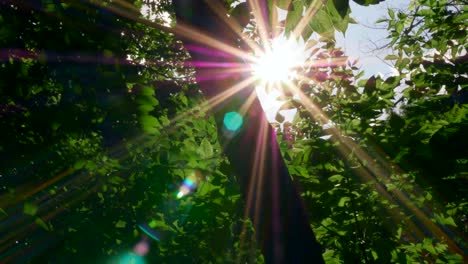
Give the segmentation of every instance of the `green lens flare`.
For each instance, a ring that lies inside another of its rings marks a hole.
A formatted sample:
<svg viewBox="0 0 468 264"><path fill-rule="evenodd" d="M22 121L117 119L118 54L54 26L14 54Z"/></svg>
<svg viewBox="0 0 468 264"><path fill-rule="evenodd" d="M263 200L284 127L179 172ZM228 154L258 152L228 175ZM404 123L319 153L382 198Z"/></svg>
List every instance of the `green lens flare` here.
<svg viewBox="0 0 468 264"><path fill-rule="evenodd" d="M239 113L235 112L229 112L225 114L223 122L226 129L230 131L236 131L240 129L240 128L243 124L243 118Z"/></svg>
<svg viewBox="0 0 468 264"><path fill-rule="evenodd" d="M128 253L121 256L117 263L122 264L146 264L146 262L144 258L143 257L133 253Z"/></svg>

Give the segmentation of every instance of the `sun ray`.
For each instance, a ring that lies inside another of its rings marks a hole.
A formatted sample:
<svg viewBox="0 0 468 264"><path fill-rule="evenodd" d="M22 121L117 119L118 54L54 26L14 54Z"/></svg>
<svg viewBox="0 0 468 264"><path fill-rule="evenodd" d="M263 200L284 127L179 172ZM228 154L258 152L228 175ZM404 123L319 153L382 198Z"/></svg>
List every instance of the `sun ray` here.
<svg viewBox="0 0 468 264"><path fill-rule="evenodd" d="M5 235L0 240L0 252L3 252L14 244L14 236L17 239L30 230L38 227L29 220L32 218L39 218L44 222L48 221L61 212L65 210L65 208L59 200L49 199L49 194L45 194L40 197L35 197L35 203L45 200L46 202L39 205L37 207L38 214L33 216L21 214L12 215L9 218L2 222L2 226L8 227L9 229L13 229L16 231ZM68 200L66 205L71 206L85 199L91 193L99 187L99 185L95 185L86 192L82 192L77 196L73 196L73 193L65 193L65 199L72 196L75 198ZM75 186L81 183L86 182L93 176L89 173L84 176L75 176L66 183L64 183L60 189L69 186ZM48 208L54 208L48 214L39 214ZM13 223L4 222L8 219ZM8 257L12 257L15 255L11 255Z"/></svg>
<svg viewBox="0 0 468 264"><path fill-rule="evenodd" d="M377 162L373 158L351 139L343 135L337 127L333 127L328 130L334 137L340 143L337 148L345 160L353 152L362 165L366 169L357 175L363 178L363 182L370 181L382 181L384 185L390 183L390 170L391 166L385 158L378 155ZM434 224L426 213L422 210L414 205L412 201L400 190L387 191L381 184L375 184L376 190L387 199L394 202L396 197L396 202L404 206L414 214L430 231L433 235L442 241L446 241L450 251L460 254L462 251L454 241L441 228ZM299 97L302 106L311 114L311 118L323 124L327 124L330 120L322 110L313 103L311 99L296 86L291 82L287 82L288 88L295 92ZM423 231L412 221L407 219L414 228L413 231L419 235L419 239L424 238ZM403 221L401 217L391 215L391 217L396 217L396 220ZM368 162L368 165L364 165L364 161Z"/></svg>
<svg viewBox="0 0 468 264"><path fill-rule="evenodd" d="M8 208L25 200L36 194L46 188L63 178L68 175L72 172L72 168L68 168L68 169L59 174L53 178L44 183L43 183L36 187L32 186L29 186L17 187L17 192L23 194L20 196L15 196L15 200L10 200L8 197L4 196L5 199L0 200L0 208Z"/></svg>
<svg viewBox="0 0 468 264"><path fill-rule="evenodd" d="M240 25L235 19L231 19L224 14L228 13L226 9L219 2L215 1L207 1L208 6L217 14L219 18L223 20L231 29L232 31L237 33L238 37L251 49L249 50L255 51L260 50L260 46L252 40L248 38L243 38L243 29Z"/></svg>
<svg viewBox="0 0 468 264"><path fill-rule="evenodd" d="M264 178L265 160L263 157L265 156L267 143L268 134L268 127L267 122L260 122L260 128L258 132L258 138L257 143L255 147L255 156L249 181L249 187L246 199L246 205L244 217L246 218L253 215L253 220L254 228L258 228L257 224L259 223L260 212L259 208L262 206L260 196L263 190L262 189ZM245 233L245 224L243 227L243 233Z"/></svg>
<svg viewBox="0 0 468 264"><path fill-rule="evenodd" d="M265 1L259 0L249 0L248 3L252 12L257 25L257 30L259 34L261 43L268 43L269 39L270 39L269 32L269 25L268 8L266 5Z"/></svg>
<svg viewBox="0 0 468 264"><path fill-rule="evenodd" d="M104 8L121 16L132 20L136 22L141 23L145 25L165 32L174 34L175 36L188 39L193 42L202 44L208 47L214 48L228 53L239 58L246 60L251 61L255 60L255 58L239 48L228 45L223 42L218 38L214 36L210 36L205 33L201 32L200 30L189 25L185 25L179 22L175 27L170 27L162 25L147 19L141 18L129 11L124 9L117 8L113 5L104 6L98 3L90 1L88 2L99 7Z"/></svg>
<svg viewBox="0 0 468 264"><path fill-rule="evenodd" d="M321 5L323 5L322 1L317 0L313 0L309 6L306 10L305 13L300 20L296 26L293 31L293 36L300 36L306 27L308 23L312 20L316 13L321 7Z"/></svg>

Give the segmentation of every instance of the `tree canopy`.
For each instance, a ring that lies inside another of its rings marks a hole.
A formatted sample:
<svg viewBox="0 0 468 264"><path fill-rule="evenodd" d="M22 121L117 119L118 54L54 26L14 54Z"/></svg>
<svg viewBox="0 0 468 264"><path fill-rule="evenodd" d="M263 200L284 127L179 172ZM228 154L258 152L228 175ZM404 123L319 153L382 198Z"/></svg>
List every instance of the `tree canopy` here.
<svg viewBox="0 0 468 264"><path fill-rule="evenodd" d="M195 80L193 69L185 63L191 59L174 33L174 11L171 1L62 1L58 0L24 1L2 0L0 9L0 260L7 263L219 263L263 263L264 259L254 239L255 229L246 216L238 179L219 142L216 123ZM397 75L364 77L361 69L335 43L334 32L345 32L352 19L348 1L270 1L265 1L271 32L278 31L304 40L308 51L306 60L315 66L298 69L302 79L293 81L294 89L282 89L282 109L297 109L293 121L287 123L280 112L274 122L279 144L290 174L299 184L312 227L322 248L325 263L462 263L467 261L468 202L467 197L468 148L467 129L467 2L462 0L413 0L408 10L388 10L388 15L377 22L388 30L388 48L392 52L384 59L396 69ZM244 34L254 41L260 38L254 10L235 7L235 1L220 1L233 18L247 22ZM287 13L285 21L277 21L278 8ZM360 5L376 4L381 1L356 1Z"/></svg>

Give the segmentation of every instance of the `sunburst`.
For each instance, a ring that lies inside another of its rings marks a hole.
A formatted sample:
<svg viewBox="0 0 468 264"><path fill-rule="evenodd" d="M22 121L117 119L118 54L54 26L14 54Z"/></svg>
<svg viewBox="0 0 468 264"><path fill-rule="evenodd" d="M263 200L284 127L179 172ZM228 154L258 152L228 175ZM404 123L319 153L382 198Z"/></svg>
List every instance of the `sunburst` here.
<svg viewBox="0 0 468 264"><path fill-rule="evenodd" d="M297 77L297 71L304 66L306 56L303 43L302 44L293 38L287 38L283 34L271 41L271 45L267 45L263 48L266 50L256 55L256 60L251 64L252 72L256 79L265 84L271 84L278 85L289 81Z"/></svg>

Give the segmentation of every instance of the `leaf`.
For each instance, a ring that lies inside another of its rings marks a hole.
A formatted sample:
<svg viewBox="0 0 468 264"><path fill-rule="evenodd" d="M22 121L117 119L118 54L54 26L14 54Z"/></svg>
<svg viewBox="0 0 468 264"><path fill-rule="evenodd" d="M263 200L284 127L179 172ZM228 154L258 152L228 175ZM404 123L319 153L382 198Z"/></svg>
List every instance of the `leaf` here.
<svg viewBox="0 0 468 264"><path fill-rule="evenodd" d="M391 19L395 19L395 14L393 9L389 8L388 11L388 13Z"/></svg>
<svg viewBox="0 0 468 264"><path fill-rule="evenodd" d="M340 207L344 207L347 202L351 201L350 197L342 197L339 202L338 205Z"/></svg>
<svg viewBox="0 0 468 264"><path fill-rule="evenodd" d="M416 15L425 17L429 17L437 14L431 9L419 9L416 13Z"/></svg>
<svg viewBox="0 0 468 264"><path fill-rule="evenodd" d="M281 115L278 111L275 117L275 120L280 123L283 123L285 119L285 118L282 114Z"/></svg>
<svg viewBox="0 0 468 264"><path fill-rule="evenodd" d="M464 12L458 15L455 15L453 21L456 23L464 22L467 23L468 17L468 13L466 12Z"/></svg>
<svg viewBox="0 0 468 264"><path fill-rule="evenodd" d="M115 225L116 228L125 228L127 223L125 221L121 220L119 220Z"/></svg>
<svg viewBox="0 0 468 264"><path fill-rule="evenodd" d="M349 15L350 11L349 6L347 1L338 0L335 0L331 1L327 1L326 5L326 9L329 16L335 28L339 31L343 33L345 33L347 29L349 22Z"/></svg>
<svg viewBox="0 0 468 264"><path fill-rule="evenodd" d="M35 204L29 203L25 203L23 209L23 213L29 215L33 216L37 213L38 209L38 208Z"/></svg>
<svg viewBox="0 0 468 264"><path fill-rule="evenodd" d="M329 181L334 182L339 182L343 180L344 178L344 176L337 174L335 175L334 175L328 178Z"/></svg>
<svg viewBox="0 0 468 264"><path fill-rule="evenodd" d="M388 18L379 18L381 19L377 19L375 23L377 24L389 21L386 19Z"/></svg>
<svg viewBox="0 0 468 264"><path fill-rule="evenodd" d="M211 144L208 139L204 138L201 143L200 146L200 153L203 159L204 158L208 158L213 156L213 148Z"/></svg>
<svg viewBox="0 0 468 264"><path fill-rule="evenodd" d="M158 101L155 97L147 95L141 95L137 97L136 101L139 105L143 105L156 106L160 103Z"/></svg>
<svg viewBox="0 0 468 264"><path fill-rule="evenodd" d="M280 9L287 10L292 11L290 10L289 10L291 3L294 0L278 0L276 3L276 4Z"/></svg>
<svg viewBox="0 0 468 264"><path fill-rule="evenodd" d="M395 25L395 30L398 34L402 33L402 32L404 28L404 21L398 21Z"/></svg>
<svg viewBox="0 0 468 264"><path fill-rule="evenodd" d="M8 213L4 210L1 208L0 209L0 213L1 213L6 216L8 216Z"/></svg>
<svg viewBox="0 0 468 264"><path fill-rule="evenodd" d="M156 129L161 127L161 126L158 120L158 119L153 116L147 115L142 115L144 116L140 116L140 123L144 131L150 133L154 133L158 132L158 129Z"/></svg>
<svg viewBox="0 0 468 264"><path fill-rule="evenodd" d="M332 38L334 34L334 29L332 21L328 13L323 9L319 9L309 23L309 25L313 31L319 34L324 37L328 38Z"/></svg>
<svg viewBox="0 0 468 264"><path fill-rule="evenodd" d="M37 217L36 216L35 223L39 226L43 228L43 229L47 231L51 231L51 229L41 218Z"/></svg>
<svg viewBox="0 0 468 264"><path fill-rule="evenodd" d="M457 227L457 226L454 220L451 216L445 217L441 214L434 213L434 218L437 223L444 225L448 225L452 226Z"/></svg>
<svg viewBox="0 0 468 264"><path fill-rule="evenodd" d="M287 33L293 31L301 19L302 17L304 7L302 2L298 1L294 1L293 4L293 9L289 11L286 18L285 31Z"/></svg>
<svg viewBox="0 0 468 264"><path fill-rule="evenodd" d="M366 6L370 5L374 5L379 3L385 0L354 0L354 2L360 5Z"/></svg>
<svg viewBox="0 0 468 264"><path fill-rule="evenodd" d="M348 15L350 11L349 4L349 0L334 0L332 1L327 1L333 3L333 7L339 14L342 18L343 18Z"/></svg>
<svg viewBox="0 0 468 264"><path fill-rule="evenodd" d="M142 95L149 96L151 97L155 95L155 89L149 86L145 86L141 88L140 93Z"/></svg>
<svg viewBox="0 0 468 264"><path fill-rule="evenodd" d="M392 55L388 55L383 59L386 60L396 60L400 58L396 55L394 55L390 54Z"/></svg>
<svg viewBox="0 0 468 264"><path fill-rule="evenodd" d="M86 165L87 161L85 160L79 160L76 162L75 163L73 167L76 170L78 170L82 168Z"/></svg>
<svg viewBox="0 0 468 264"><path fill-rule="evenodd" d="M141 105L137 108L141 111L140 112L144 113L148 113L152 111L153 109L154 111L154 107L151 105L147 104L143 104Z"/></svg>
<svg viewBox="0 0 468 264"><path fill-rule="evenodd" d="M111 183L117 185L121 184L122 183L126 181L122 178L118 176L114 176L109 179L109 183Z"/></svg>

